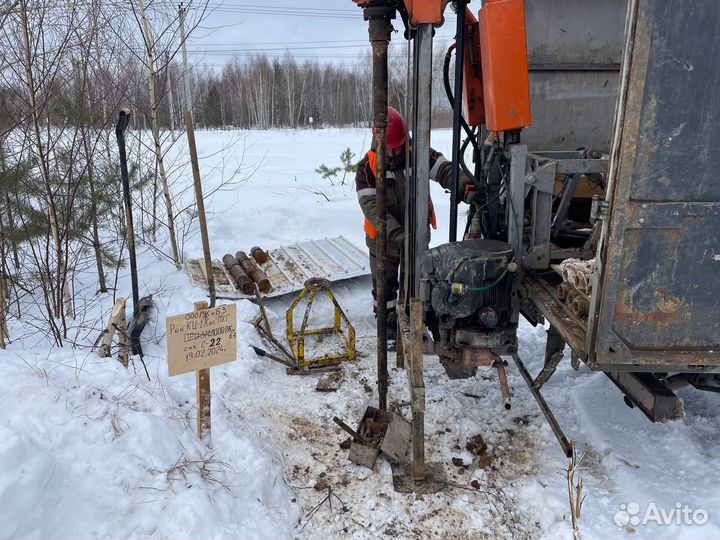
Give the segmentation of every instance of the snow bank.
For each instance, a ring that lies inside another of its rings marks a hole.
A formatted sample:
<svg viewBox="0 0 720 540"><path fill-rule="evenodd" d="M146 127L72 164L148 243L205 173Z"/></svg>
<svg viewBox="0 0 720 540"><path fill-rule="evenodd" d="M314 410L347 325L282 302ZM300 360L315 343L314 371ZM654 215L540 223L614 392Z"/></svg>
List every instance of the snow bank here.
<svg viewBox="0 0 720 540"><path fill-rule="evenodd" d="M134 375L117 362L100 359L96 355L70 351L54 352L48 357L39 357L37 351L6 351L0 358L3 368L2 392L9 406L0 417L0 463L4 464L0 480L0 538L232 538L273 538L290 536L295 512L291 494L282 481L282 469L266 440L254 432L249 437L241 420L224 410L214 415L217 436L212 450L201 445L194 434L191 392L168 389L157 376L149 383L141 371Z"/></svg>

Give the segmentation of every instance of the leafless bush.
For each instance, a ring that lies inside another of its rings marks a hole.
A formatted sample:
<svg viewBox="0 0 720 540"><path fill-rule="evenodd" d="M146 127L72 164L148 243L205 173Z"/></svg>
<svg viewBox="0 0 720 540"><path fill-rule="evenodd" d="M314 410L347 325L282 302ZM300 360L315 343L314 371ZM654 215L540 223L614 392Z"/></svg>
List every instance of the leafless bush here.
<svg viewBox="0 0 720 540"><path fill-rule="evenodd" d="M575 474L583 469L581 465L585 457L585 453L582 453L578 458L575 445L573 442L572 447L572 454L568 461L568 467L566 470L566 476L572 528L574 540L580 540L580 528L579 521L581 516L582 508L586 496L583 492L583 485L582 478L575 479Z"/></svg>

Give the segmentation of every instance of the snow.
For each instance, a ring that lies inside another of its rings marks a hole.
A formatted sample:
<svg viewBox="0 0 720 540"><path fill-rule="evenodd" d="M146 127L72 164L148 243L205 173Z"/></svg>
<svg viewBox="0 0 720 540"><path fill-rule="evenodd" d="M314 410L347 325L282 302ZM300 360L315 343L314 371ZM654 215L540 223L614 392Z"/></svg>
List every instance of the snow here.
<svg viewBox="0 0 720 540"><path fill-rule="evenodd" d="M337 415L353 426L368 405L376 404L374 369L374 323L368 277L336 285L335 294L357 330L359 360L344 366L344 381L338 393L315 393L316 377L291 377L281 365L255 355L250 346L262 344L251 323L258 309L248 301L238 301L238 361L212 369L212 449L202 445L195 435L195 375L167 376L164 318L189 311L205 294L190 284L188 277L145 246L140 246L141 294L154 294L155 309L143 336L150 382L137 358L128 371L113 359L101 359L90 350L113 303L111 294L95 299L92 272L78 276L76 289L86 291L88 312L76 348L51 349L36 338L19 339L0 353L0 393L7 402L0 415L0 538L368 538L380 535L401 538L430 537L571 538L563 454L513 364L507 368L514 401L511 412L503 409L495 374L484 369L472 380L449 381L436 359L426 358L427 414L427 459L443 465L450 486L435 495L406 495L393 492L391 466L381 457L373 471L351 464L337 444L346 437L331 420ZM587 496L580 521L582 538L718 538L720 495L716 487L720 425L718 396L683 390L686 419L658 426L624 405L621 394L604 375L571 369L568 357L542 391L565 431L585 456L581 472ZM338 167L340 153L349 146L359 159L370 143L369 129L328 129L307 131L196 132L206 191L239 167L248 180L228 191L216 192L208 203L211 246L215 257L257 245L268 248L318 237L343 235L362 247L365 233L350 174L343 185L332 185L313 171L322 163ZM612 521L622 504L655 505L669 512L677 502L708 511L706 525L617 525ZM532 374L539 372L543 359L545 329L520 325L521 354ZM391 354L390 404L408 416L406 377ZM446 240L449 209L442 188L432 185L440 228L432 234L434 245ZM179 208L192 202L190 174L188 166L173 168ZM465 448L466 440L478 433L484 438L493 462L484 470ZM287 297L267 302L276 335L283 335ZM195 227L183 242L186 255L198 257L202 249ZM435 131L433 146L449 155L450 131ZM130 276L121 271L119 293L130 296ZM23 335L24 322L10 320L11 336ZM170 153L181 161L186 153L182 138ZM461 457L468 468L451 465L452 457Z"/></svg>

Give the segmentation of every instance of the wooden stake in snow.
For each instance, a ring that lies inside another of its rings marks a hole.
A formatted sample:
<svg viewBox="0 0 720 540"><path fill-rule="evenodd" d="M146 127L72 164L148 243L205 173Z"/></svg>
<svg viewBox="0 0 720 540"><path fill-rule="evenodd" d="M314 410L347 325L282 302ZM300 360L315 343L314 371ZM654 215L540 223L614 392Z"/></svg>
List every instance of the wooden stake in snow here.
<svg viewBox="0 0 720 540"><path fill-rule="evenodd" d="M188 65L186 44L185 21L186 8L183 7L182 1L179 6L178 13L182 55L184 90L184 94L185 112L192 112L192 99L191 90L190 71Z"/></svg>
<svg viewBox="0 0 720 540"><path fill-rule="evenodd" d="M170 376L196 372L197 394L197 422L198 436L207 446L211 446L211 414L210 367L237 360L237 327L236 322L237 312L235 303L210 308L205 300L194 304L194 311L166 319L168 359L168 372Z"/></svg>
<svg viewBox="0 0 720 540"><path fill-rule="evenodd" d="M210 378L210 368L205 368L197 371L196 376L197 400L197 431L199 439L204 442L207 446L211 446L211 401ZM201 301L194 304L195 311L200 311L209 308L207 301Z"/></svg>
<svg viewBox="0 0 720 540"><path fill-rule="evenodd" d="M204 198L199 168L199 163L196 145L192 112L186 111L184 114L193 175L196 200L198 211L198 217L204 254L205 272L210 298L210 307L215 307L216 296L215 283L209 241L204 203Z"/></svg>

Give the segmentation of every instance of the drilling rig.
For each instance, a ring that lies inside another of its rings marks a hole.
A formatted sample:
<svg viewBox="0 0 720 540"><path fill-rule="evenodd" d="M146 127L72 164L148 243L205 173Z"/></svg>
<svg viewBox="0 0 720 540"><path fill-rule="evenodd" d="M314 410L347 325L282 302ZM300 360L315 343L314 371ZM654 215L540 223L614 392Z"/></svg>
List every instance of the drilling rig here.
<svg viewBox="0 0 720 540"><path fill-rule="evenodd" d="M720 391L720 183L716 178L720 160L720 4L714 0L600 0L596 2L495 0L452 2L457 18L456 35L443 66L433 66L433 33L443 23L447 0L352 0L363 9L373 48L373 117L378 153L378 223L384 223L384 133L388 100L387 53L393 21L401 20L413 50L411 126L413 145L411 176L406 202L403 304L406 315L413 301L423 301L423 323L432 335L432 347L450 378L472 377L483 366L497 368L505 406L510 407L503 357L512 357L566 453L571 447L540 392L570 348L573 368L585 363L591 370L604 372L619 389L626 402L657 423L680 418L685 414L675 390L688 385L704 391ZM429 250L428 210L432 72L443 68L445 91L453 109L453 178L449 242ZM520 315L533 325L548 324L544 367L531 376L519 355L517 331ZM381 409L387 392L387 356L383 313L378 313L378 372ZM465 228L458 234L456 200L470 201ZM468 193L457 193L460 168L473 179ZM378 307L384 306L384 279L379 278ZM379 258L384 257L384 233L379 229ZM454 81L448 75L454 53Z"/></svg>

